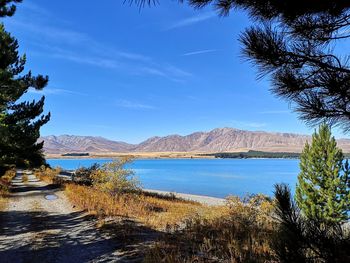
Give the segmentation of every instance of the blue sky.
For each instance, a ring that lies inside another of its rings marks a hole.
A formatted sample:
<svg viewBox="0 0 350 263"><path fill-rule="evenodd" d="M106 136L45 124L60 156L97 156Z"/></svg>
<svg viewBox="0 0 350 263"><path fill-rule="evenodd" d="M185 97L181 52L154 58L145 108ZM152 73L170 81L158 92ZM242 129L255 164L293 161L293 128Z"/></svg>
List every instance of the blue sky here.
<svg viewBox="0 0 350 263"><path fill-rule="evenodd" d="M245 13L236 12L225 18L219 17L209 8L198 11L184 4L164 0L159 6L140 10L134 6L124 5L122 0L101 0L98 5L92 1L56 1L38 0L34 1L24 0L14 17L5 20L6 27L19 41L21 52L27 54L27 67L35 73L48 74L51 82L43 92L31 91L25 95L25 99L38 98L44 94L46 98L45 110L52 113L51 121L42 128L42 135L59 134L89 135L100 136L112 139L136 143L155 135L162 136L176 133L183 135L202 130L209 130L219 127L232 127L249 130L259 130L302 133L310 133L314 130L302 123L292 111L288 103L275 97L269 90L269 79L257 80L256 69L241 56L238 36L251 23ZM336 137L347 137L339 131L335 131Z"/></svg>

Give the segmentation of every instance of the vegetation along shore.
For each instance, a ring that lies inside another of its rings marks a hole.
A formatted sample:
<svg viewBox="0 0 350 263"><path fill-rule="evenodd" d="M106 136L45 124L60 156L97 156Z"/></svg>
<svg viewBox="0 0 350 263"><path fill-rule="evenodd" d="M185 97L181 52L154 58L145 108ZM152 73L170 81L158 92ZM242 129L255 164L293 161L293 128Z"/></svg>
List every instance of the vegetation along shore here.
<svg viewBox="0 0 350 263"><path fill-rule="evenodd" d="M254 151L250 150L245 152L228 152L208 153L186 152L167 152L137 153L111 153L107 154L89 153L77 153L55 154L47 154L45 158L52 159L80 159L78 158L86 159L107 158L111 158L130 157L136 159L198 159L227 158L238 159L261 158L270 158L295 159L299 159L301 154L300 153L286 152L272 152ZM350 153L344 153L345 158L350 158Z"/></svg>

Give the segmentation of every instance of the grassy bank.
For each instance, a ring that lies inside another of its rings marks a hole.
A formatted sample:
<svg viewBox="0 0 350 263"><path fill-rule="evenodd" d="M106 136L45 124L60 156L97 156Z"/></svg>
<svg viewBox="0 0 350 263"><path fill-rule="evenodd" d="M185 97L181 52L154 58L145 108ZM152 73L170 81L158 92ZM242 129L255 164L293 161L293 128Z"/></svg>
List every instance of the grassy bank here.
<svg viewBox="0 0 350 263"><path fill-rule="evenodd" d="M223 213L218 213L213 217L208 217L204 215L199 215L186 221L183 228L173 232L165 233L158 241L148 252L145 258L145 262L220 262L274 262L275 256L270 246L271 241L273 236L275 223L270 216L272 209L272 203L263 196L257 196L243 202L235 197L229 198Z"/></svg>
<svg viewBox="0 0 350 263"><path fill-rule="evenodd" d="M72 203L82 209L86 210L90 213L95 214L100 217L116 216L126 218L130 218L158 230L175 229L182 225L184 221L198 215L211 215L225 213L227 209L224 207L210 207L194 202L178 199L170 195L166 196L150 193L143 192L129 193L124 193L113 196L92 187L84 186L73 184L67 184L65 187L66 194Z"/></svg>
<svg viewBox="0 0 350 263"><path fill-rule="evenodd" d="M229 198L226 205L220 206L206 206L198 203L177 199L170 196L156 195L142 192L131 194L126 193L113 196L90 187L72 184L67 184L65 188L66 194L73 204L101 218L121 218L135 221L162 233L157 240L146 253L144 262L215 262L219 261L232 262L267 262L274 259L274 255L270 247L270 241L273 235L274 223L270 216L272 209L272 203L265 197L259 196L248 199L243 202L239 199L234 197Z"/></svg>

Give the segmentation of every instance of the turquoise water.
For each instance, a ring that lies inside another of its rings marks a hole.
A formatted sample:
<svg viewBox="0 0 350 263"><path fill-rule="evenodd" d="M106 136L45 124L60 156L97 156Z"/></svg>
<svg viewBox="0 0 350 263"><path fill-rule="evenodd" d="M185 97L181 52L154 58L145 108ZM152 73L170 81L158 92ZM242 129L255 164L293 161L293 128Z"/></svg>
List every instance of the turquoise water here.
<svg viewBox="0 0 350 263"><path fill-rule="evenodd" d="M185 193L218 197L225 197L230 194L243 196L249 193L263 193L272 196L274 184L283 182L289 184L293 190L296 183L299 170L299 160L293 159L141 159L136 161L131 165L144 188ZM89 166L94 163L104 163L112 159L49 159L48 162L52 167L59 166L65 169L75 169L84 166Z"/></svg>

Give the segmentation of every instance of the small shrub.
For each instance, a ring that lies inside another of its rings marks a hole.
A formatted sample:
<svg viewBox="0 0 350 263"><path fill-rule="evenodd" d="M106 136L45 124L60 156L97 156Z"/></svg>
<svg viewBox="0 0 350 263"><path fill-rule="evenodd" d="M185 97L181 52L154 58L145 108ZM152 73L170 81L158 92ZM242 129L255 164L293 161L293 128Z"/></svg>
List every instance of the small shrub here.
<svg viewBox="0 0 350 263"><path fill-rule="evenodd" d="M34 173L34 174L38 179L51 184L53 183L57 183L60 181L58 177L57 177L60 173L61 172L61 168L59 167L57 167L53 169L50 168L45 166L41 166L40 168L35 170Z"/></svg>
<svg viewBox="0 0 350 263"><path fill-rule="evenodd" d="M126 158L119 159L110 163L103 164L101 168L94 171L91 175L93 186L100 191L109 193L113 195L122 193L127 192L134 192L140 190L140 183L134 176L134 171L130 169L126 169L125 166L132 161L131 159L126 157Z"/></svg>
<svg viewBox="0 0 350 263"><path fill-rule="evenodd" d="M0 178L0 195L5 196L8 194L12 179L16 176L16 169L14 168L7 170L3 176L1 177Z"/></svg>
<svg viewBox="0 0 350 263"><path fill-rule="evenodd" d="M100 165L96 163L95 163L89 167L82 167L76 170L73 176L72 177L73 182L78 184L83 185L91 186L93 182L92 175L93 174L95 174L100 167Z"/></svg>
<svg viewBox="0 0 350 263"><path fill-rule="evenodd" d="M23 174L22 177L22 181L23 183L27 183L29 180L28 175L27 174Z"/></svg>
<svg viewBox="0 0 350 263"><path fill-rule="evenodd" d="M6 171L2 177L0 177L0 211L3 211L5 208L7 204L7 198L9 193L9 189L11 184L12 179L15 177L16 173L15 167L11 169L7 170Z"/></svg>

